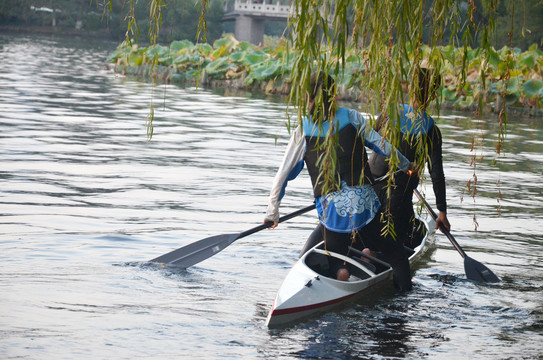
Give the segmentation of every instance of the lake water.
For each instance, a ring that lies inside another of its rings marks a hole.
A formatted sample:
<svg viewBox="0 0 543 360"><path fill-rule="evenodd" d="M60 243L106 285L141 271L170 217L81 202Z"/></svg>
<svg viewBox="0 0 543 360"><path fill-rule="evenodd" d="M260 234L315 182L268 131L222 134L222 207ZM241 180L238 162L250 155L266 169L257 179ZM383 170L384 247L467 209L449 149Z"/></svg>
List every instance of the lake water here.
<svg viewBox="0 0 543 360"><path fill-rule="evenodd" d="M143 358L250 359L379 359L402 358L427 359L531 359L543 357L543 190L543 119L509 117L507 139L501 155L495 155L495 118L491 114L473 122L468 114L443 111L438 122L445 136L444 157L452 232L468 254L493 270L504 282L490 286L466 281L462 259L443 234L437 235L435 247L414 273L414 291L400 296L385 288L370 299L282 330L267 330L264 320L284 277L297 258L299 250L316 223L314 211L291 220L272 230L265 230L239 240L224 251L186 271L170 271L146 265L145 261L207 236L247 230L262 223L271 183L289 137L284 123L286 107L282 100L249 94L234 94L150 84L125 78L105 69L105 57L117 44L74 39L4 35L0 36L0 359L126 359ZM282 207L283 215L312 203L308 177L305 173L289 185ZM147 142L145 124L151 98L156 109L154 137ZM467 185L475 170L478 181L476 198L469 196ZM435 204L430 186L426 192L429 202ZM483 144L471 151L472 139ZM472 155L477 156L477 167L470 166Z"/></svg>

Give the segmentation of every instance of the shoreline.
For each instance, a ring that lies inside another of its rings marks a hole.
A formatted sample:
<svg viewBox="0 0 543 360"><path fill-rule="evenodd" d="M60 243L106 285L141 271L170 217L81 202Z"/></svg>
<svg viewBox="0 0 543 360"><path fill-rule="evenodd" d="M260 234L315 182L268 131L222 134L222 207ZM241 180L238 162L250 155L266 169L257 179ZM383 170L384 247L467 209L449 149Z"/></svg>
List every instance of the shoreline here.
<svg viewBox="0 0 543 360"><path fill-rule="evenodd" d="M136 66L120 64L108 64L105 66L116 73L148 82L155 81L162 84L164 83L182 86L197 86L206 89L225 89L252 92L258 92L266 95L285 96L289 96L290 86L287 81L271 79L271 80L255 82L248 86L244 84L244 76L228 79L213 79L204 72L198 79L196 78L187 76L176 68L159 65L155 66L154 71L151 73L151 65L142 65ZM543 118L543 109L511 106L507 106L507 115L518 116L524 116L538 118ZM341 101L352 102L359 102L362 96L361 91L354 89L347 89L344 87L339 90ZM468 108L459 106L445 100L440 103L440 109L446 109L473 114L477 111L477 105L472 105ZM496 107L496 102L489 102L484 105L481 115L498 114L502 107Z"/></svg>
<svg viewBox="0 0 543 360"><path fill-rule="evenodd" d="M119 42L120 40L113 37L107 29L103 29L94 31L78 30L74 28L70 28L47 26L40 26L36 25L32 26L24 25L0 25L0 33L9 34L15 34L19 35L23 34L45 36L57 36L77 38L88 38L100 40Z"/></svg>
<svg viewBox="0 0 543 360"><path fill-rule="evenodd" d="M228 79L215 79L204 72L198 79L179 71L176 67L157 65L151 74L151 65L126 65L118 62L117 64L107 63L106 67L116 73L146 81L154 81L184 86L197 86L208 89L226 89L245 92L255 92L266 95L288 96L290 89L289 83L282 79L276 79L256 81L249 85L244 84L245 74ZM96 31L87 31L47 26L34 26L0 25L0 33L15 34L23 34L47 36L60 36L74 38L91 38L106 41L115 41L107 29ZM507 105L507 114L514 116L524 116L538 118L543 118L543 108L511 106ZM473 114L477 112L477 105L473 104L468 107L463 107L446 100L442 100L440 108ZM361 92L356 89L341 88L339 92L341 101L354 102L359 102L362 96ZM498 114L501 109L499 105L500 97L496 96L495 101L486 102L482 110L482 114Z"/></svg>

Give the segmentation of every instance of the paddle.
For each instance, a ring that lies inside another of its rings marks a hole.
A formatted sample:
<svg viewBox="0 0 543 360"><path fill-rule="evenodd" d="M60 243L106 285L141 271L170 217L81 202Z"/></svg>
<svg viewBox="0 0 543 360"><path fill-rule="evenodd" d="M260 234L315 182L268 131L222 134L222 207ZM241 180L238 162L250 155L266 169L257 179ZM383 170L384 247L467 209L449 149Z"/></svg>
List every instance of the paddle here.
<svg viewBox="0 0 543 360"><path fill-rule="evenodd" d="M444 234L445 234L456 249L464 259L464 266L467 278L474 281L493 283L500 282L500 279L489 269L481 263L471 258L467 255L447 229L440 228ZM414 189L414 192L418 198L423 204L426 209L433 219L438 219L436 214L417 189Z"/></svg>
<svg viewBox="0 0 543 360"><path fill-rule="evenodd" d="M267 222L256 227L240 233L218 235L206 238L195 242L153 259L149 261L154 262L178 266L183 268L187 268L204 260L214 255L224 249L236 240L273 226L273 222ZM279 222L285 221L307 212L311 210L315 209L315 203L311 205L284 216L280 217Z"/></svg>

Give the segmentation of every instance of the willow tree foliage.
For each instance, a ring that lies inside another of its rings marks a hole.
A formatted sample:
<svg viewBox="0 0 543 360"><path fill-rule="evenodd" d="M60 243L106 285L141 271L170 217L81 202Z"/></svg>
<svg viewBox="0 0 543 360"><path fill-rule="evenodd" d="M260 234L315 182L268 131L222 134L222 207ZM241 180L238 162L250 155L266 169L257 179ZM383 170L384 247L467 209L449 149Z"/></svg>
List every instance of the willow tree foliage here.
<svg viewBox="0 0 543 360"><path fill-rule="evenodd" d="M289 45L292 50L285 61L293 64L290 81L292 86L288 103L298 111L296 122L300 122L307 111L307 96L311 74L319 71L333 76L340 84L347 60L354 55L360 62L356 84L349 84L364 89L361 101L363 111L390 119L398 118L398 104L413 102L418 91L415 76L421 67L431 68L432 82L438 81L448 55L442 44L463 49L461 63L456 74L462 86L466 81L468 54L472 44L479 44L478 51L483 59L479 74L484 86L489 62L495 52L491 46L491 35L494 29L498 0L291 0L292 15L288 23L290 38ZM337 139L329 137L323 148L327 149L321 162L321 175L325 182L333 183L334 168L336 163L335 151ZM150 28L151 39L155 42L160 28L161 10L165 5L165 0L149 0L150 16L154 19ZM400 135L399 125L393 121L387 121L381 131L393 146L398 146ZM499 124L495 151L499 154L504 138L506 126L505 101L496 120ZM205 39L208 0L201 0L201 12L198 39ZM417 157L423 170L425 144L417 144L421 156ZM391 161L390 178L391 183L399 160L393 157ZM511 75L507 65L500 76L505 84ZM440 94L433 94L433 99L439 112ZM476 189L476 174L469 184ZM510 5L513 15L516 1L511 1ZM148 125L152 128L152 107ZM510 26L509 37L517 30ZM513 58L514 54L511 50L507 57ZM484 99L479 99L481 108ZM337 86L332 96L336 96ZM136 0L128 0L131 4Z"/></svg>
<svg viewBox="0 0 543 360"><path fill-rule="evenodd" d="M381 113L394 118L397 114L397 104L405 102L404 93L407 88L411 100L416 90L413 75L423 66L433 69L432 73L436 81L448 55L438 46L446 44L464 49L462 66L459 67L460 82L465 82L468 58L468 50L476 38L484 59L492 57L490 41L499 0L291 0L293 12L289 22L290 44L294 58L287 60L293 62L290 103L296 107L301 118L306 109L306 98L311 74L316 71L332 74L340 81L348 56L355 54L362 59L357 86L365 90L363 100L369 113ZM148 0L150 20L149 35L152 44L156 44L162 20L162 10L168 3L164 0ZM197 39L205 41L207 29L206 16L209 5L209 0L201 0ZM129 11L126 38L129 43L137 30L135 14ZM387 136L393 143L398 137L397 130L387 129ZM502 133L505 126L505 112L501 112L499 119ZM481 67L481 78L484 82L488 62ZM136 0L125 0L131 10L135 8ZM505 81L508 75L506 70L502 76ZM440 97L434 96L438 106ZM511 2L514 13L515 2Z"/></svg>
<svg viewBox="0 0 543 360"><path fill-rule="evenodd" d="M337 79L341 79L347 59L354 54L360 59L360 74L357 86L363 89L362 109L371 114L377 114L390 119L398 119L398 104L407 103L412 104L418 91L416 77L421 67L430 68L432 76L431 83L438 81L448 55L440 45L446 44L463 49L462 59L457 77L462 84L466 82L466 72L470 47L476 37L483 60L479 76L484 81L488 67L488 59L494 52L490 44L498 0L466 1L440 0L295 0L293 4L294 14L290 20L290 30L293 35L291 43L295 56L292 77L291 103L298 109L298 119L302 118L306 110L306 97L312 72L319 71L333 75ZM336 162L333 149L337 146L336 139L330 136L322 148L331 150L324 153L321 163L321 174L326 182L333 184L332 176ZM394 147L399 145L400 129L398 122L388 121L380 131ZM503 142L506 126L505 101L497 117L498 127L496 150L499 154ZM426 147L420 138L416 144L418 155L415 159L423 172ZM477 185L477 178L475 171L477 159L474 155L472 164L474 173L468 184L473 196ZM390 163L389 190L397 169L398 159L392 156ZM508 68L500 75L505 82L510 76ZM433 97L439 110L440 94L433 93ZM393 227L384 230L393 232ZM483 106L481 97L479 107Z"/></svg>
<svg viewBox="0 0 543 360"><path fill-rule="evenodd" d="M498 0L466 1L440 0L294 0L294 15L290 20L294 65L291 77L292 82L291 103L297 107L299 118L303 117L306 106L306 94L309 89L309 80L312 72L321 71L341 79L347 58L354 53L361 59L359 85L363 90L363 109L372 114L378 113L391 119L398 118L398 103L412 103L418 90L415 78L422 66L432 69L432 83L438 80L447 56L438 45L448 44L464 49L459 78L462 83L466 81L466 74L468 50L477 36L483 59L490 57L491 52L490 37L494 27L494 21ZM400 137L400 128L396 122L386 122L382 132L390 143L397 147ZM498 117L499 131L496 147L498 154L504 138L506 123L505 102ZM331 170L336 164L332 150L328 160L322 162L322 175L333 174ZM398 161L393 156L391 160L390 179L392 183ZM487 61L481 68L480 79L486 79ZM416 144L420 155L424 155L425 144ZM510 74L506 68L501 77L506 81ZM423 170L425 156L417 156ZM434 94L438 110L440 97ZM334 145L324 144L323 147L333 149ZM476 175L471 182L475 189ZM336 141L332 137L328 141Z"/></svg>

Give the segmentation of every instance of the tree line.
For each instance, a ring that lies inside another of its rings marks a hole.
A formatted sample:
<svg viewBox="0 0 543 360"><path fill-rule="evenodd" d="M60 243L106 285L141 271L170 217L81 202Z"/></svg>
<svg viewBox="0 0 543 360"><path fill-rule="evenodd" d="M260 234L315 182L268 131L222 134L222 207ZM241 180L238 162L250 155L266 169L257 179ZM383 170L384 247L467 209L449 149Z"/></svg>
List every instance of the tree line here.
<svg viewBox="0 0 543 360"><path fill-rule="evenodd" d="M151 21L148 2L131 0L109 0L105 1L93 0L1 0L0 5L0 26L8 27L43 29L63 33L77 33L83 35L102 35L120 41L126 37L128 25L131 18L135 19L135 26L129 36L142 43L148 43ZM192 41L196 40L200 10L199 2L194 0L168 0L167 4L161 8L161 24L158 41L164 43L168 43L175 40L188 39ZM221 37L224 31L222 20L224 13L224 6L222 0L209 0L206 13L207 31L207 40L211 42Z"/></svg>
<svg viewBox="0 0 543 360"><path fill-rule="evenodd" d="M99 33L120 41L125 38L129 20L129 15L133 15L137 25L135 33L128 36L137 37L139 42L149 42L149 27L151 23L149 12L149 5L147 1L124 0L2 0L0 4L0 26L49 28L59 31L75 31L82 34L95 34ZM496 29L492 39L493 44L497 49L507 45L525 50L535 43L541 46L543 37L543 1L539 0L500 0L494 15L496 23ZM198 23L201 11L199 0L168 0L161 9L161 25L158 42L169 43L175 40L196 40ZM224 11L224 3L220 0L208 0L206 13L207 31L206 36L209 43L219 39L224 32L233 32L232 24L222 22ZM457 0L454 16L461 20L458 23L470 16L468 12L468 1ZM286 23L280 24L267 24L265 32L269 35L280 36ZM462 29L449 26L444 38L460 36ZM488 15L481 11L474 11L473 22L486 22ZM480 41L479 33L474 35L470 46L477 47ZM427 44L430 39L430 34L426 30L423 37ZM475 8L481 10L480 0L474 0ZM426 6L431 8L433 1L428 1Z"/></svg>

